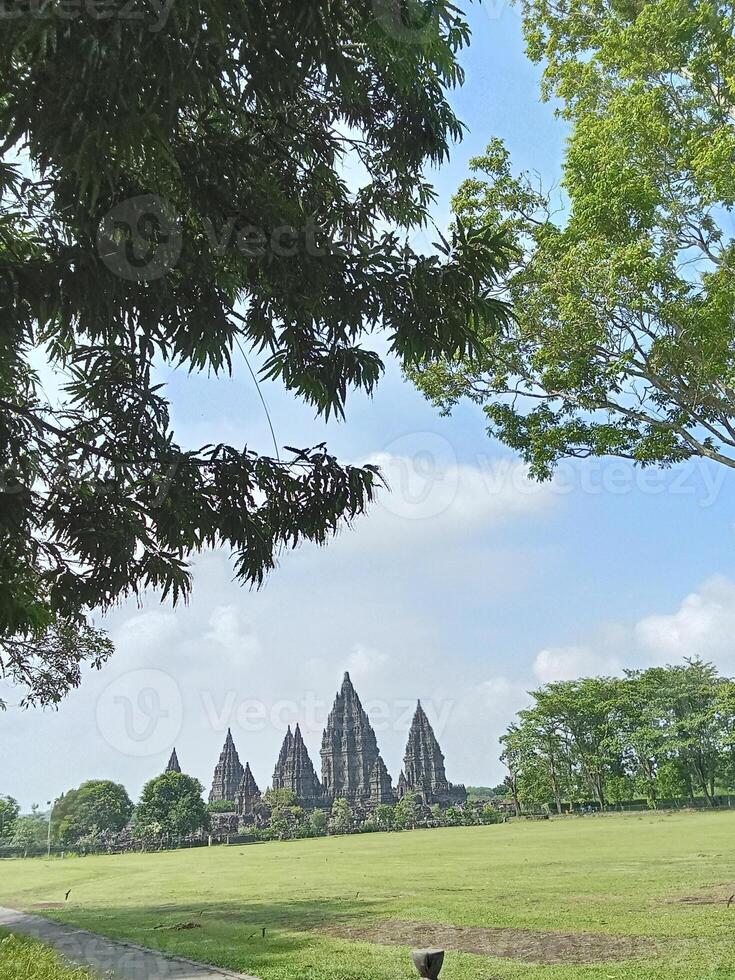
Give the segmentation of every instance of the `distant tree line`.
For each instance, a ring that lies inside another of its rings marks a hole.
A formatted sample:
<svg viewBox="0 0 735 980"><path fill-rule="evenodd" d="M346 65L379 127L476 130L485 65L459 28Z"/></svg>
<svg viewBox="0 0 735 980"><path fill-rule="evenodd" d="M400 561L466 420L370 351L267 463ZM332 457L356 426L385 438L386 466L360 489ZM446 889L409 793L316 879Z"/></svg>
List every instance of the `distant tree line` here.
<svg viewBox="0 0 735 980"><path fill-rule="evenodd" d="M0 852L37 854L50 844L54 849L85 853L110 850L155 849L205 840L210 832L216 840L225 840L240 831L233 801L221 801L205 804L202 798L203 786L193 776L169 771L149 781L143 788L138 805L134 806L124 786L108 780L91 780L62 795L55 803L49 815L41 815L36 807L31 815L21 816L17 802L9 797L0 797ZM254 840L283 840L341 834L393 831L423 827L480 825L499 822L500 816L487 800L477 799L462 807L427 806L417 795L407 794L396 805L380 805L368 811L351 807L346 799L336 798L330 810L305 810L290 790L267 790L258 806L257 818L245 833Z"/></svg>
<svg viewBox="0 0 735 980"><path fill-rule="evenodd" d="M409 830L421 827L466 826L497 823L502 819L498 811L487 802L478 801L461 807L455 806L443 808L436 804L429 806L416 794L407 793L397 804L380 804L368 810L354 808L345 798L336 798L328 811L318 809L308 812L298 805L294 794L288 790L268 790L264 795L264 803L270 812L267 821L252 828L252 836L262 840L307 838L335 834L349 834Z"/></svg>
<svg viewBox="0 0 735 980"><path fill-rule="evenodd" d="M590 801L600 809L641 798L653 809L664 800L687 802L698 798L710 807L717 805L717 794L735 790L735 681L720 676L714 666L694 658L679 665L624 672L624 677L600 677L550 683L531 693L533 704L521 712L502 738L502 759L508 770L507 793L518 813L545 806L561 814L572 804Z"/></svg>

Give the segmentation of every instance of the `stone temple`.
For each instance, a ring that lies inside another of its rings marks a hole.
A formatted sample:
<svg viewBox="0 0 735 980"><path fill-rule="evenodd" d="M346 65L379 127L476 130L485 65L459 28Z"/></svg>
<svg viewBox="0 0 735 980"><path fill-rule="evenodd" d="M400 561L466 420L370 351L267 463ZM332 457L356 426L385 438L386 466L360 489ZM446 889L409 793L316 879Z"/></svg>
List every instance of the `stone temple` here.
<svg viewBox="0 0 735 980"><path fill-rule="evenodd" d="M371 778L379 756L376 736L351 681L349 673L345 672L341 688L337 694L323 734L321 751L322 767L322 780L326 794L331 798L344 797L350 802L360 803L369 801L371 797Z"/></svg>
<svg viewBox="0 0 735 980"><path fill-rule="evenodd" d="M404 757L404 767L399 779L399 797L411 792L418 793L427 804L451 805L465 802L467 797L465 786L455 786L448 781L445 774L444 757L429 721L419 700L414 714Z"/></svg>
<svg viewBox="0 0 735 980"><path fill-rule="evenodd" d="M218 763L215 768L213 782L209 797L209 802L236 801L239 790L245 773L241 764L229 727L226 738Z"/></svg>
<svg viewBox="0 0 735 980"><path fill-rule="evenodd" d="M300 805L310 808L319 807L324 801L324 792L316 774L301 734L300 728L297 723L293 735L289 726L273 775L272 789L287 789L294 793Z"/></svg>
<svg viewBox="0 0 735 980"><path fill-rule="evenodd" d="M404 766L395 789L378 747L376 736L348 673L345 673L323 733L321 747L321 781L317 776L298 723L292 733L289 725L274 769L272 788L292 791L300 805L307 809L330 807L335 798L344 798L358 810L368 810L377 805L394 803L408 793L415 793L425 804L445 806L465 803L467 794L464 787L450 783L446 777L444 757L427 716L419 701L410 728L404 759ZM229 729L215 772L209 801L234 801L238 815L247 816L261 804L261 793L247 763L243 769ZM174 751L169 765L179 764Z"/></svg>

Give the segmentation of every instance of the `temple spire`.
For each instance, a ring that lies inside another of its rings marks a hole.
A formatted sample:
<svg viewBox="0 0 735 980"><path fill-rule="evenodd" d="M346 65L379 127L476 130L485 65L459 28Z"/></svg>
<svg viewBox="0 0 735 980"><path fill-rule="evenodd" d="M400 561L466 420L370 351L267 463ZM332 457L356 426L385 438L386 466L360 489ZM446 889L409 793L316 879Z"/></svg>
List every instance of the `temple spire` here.
<svg viewBox="0 0 735 980"><path fill-rule="evenodd" d="M407 741L402 778L399 782L399 794L403 795L408 791L421 793L426 803L463 803L466 799L466 789L462 786L455 786L448 781L445 771L444 757L429 720L419 700L413 718Z"/></svg>
<svg viewBox="0 0 735 980"><path fill-rule="evenodd" d="M239 759L230 728L228 728L224 745L218 762L215 767L212 788L209 795L209 802L230 801L236 802L240 786L244 775L244 771Z"/></svg>
<svg viewBox="0 0 735 980"><path fill-rule="evenodd" d="M293 733L289 727L285 736L273 776L273 789L286 789L292 791L300 802L307 805L317 805L322 802L323 792L312 763L302 736L299 724L297 724Z"/></svg>
<svg viewBox="0 0 735 980"><path fill-rule="evenodd" d="M379 753L375 734L352 683L348 672L345 672L340 690L337 694L323 734L321 751L322 767L322 783L327 794L332 797L344 797L353 802L369 801L371 794L371 776Z"/></svg>
<svg viewBox="0 0 735 980"><path fill-rule="evenodd" d="M172 772L181 773L181 770L176 751L175 747L174 747L165 770L165 772Z"/></svg>
<svg viewBox="0 0 735 980"><path fill-rule="evenodd" d="M252 773L248 762L246 762L243 777L241 781L236 800L238 814L243 815L252 814L254 805L261 798L261 793Z"/></svg>

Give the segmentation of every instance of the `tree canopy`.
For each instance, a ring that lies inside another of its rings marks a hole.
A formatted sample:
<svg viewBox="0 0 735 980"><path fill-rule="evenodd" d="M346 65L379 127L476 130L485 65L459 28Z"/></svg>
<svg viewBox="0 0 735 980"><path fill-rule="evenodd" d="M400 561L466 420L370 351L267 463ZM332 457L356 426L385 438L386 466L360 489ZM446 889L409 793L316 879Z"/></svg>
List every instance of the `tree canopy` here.
<svg viewBox="0 0 735 980"><path fill-rule="evenodd" d="M200 782L193 777L178 772L167 772L149 781L143 788L139 802L134 811L134 828L136 835L143 838L182 837L196 833L209 825L209 815L202 797L203 788Z"/></svg>
<svg viewBox="0 0 735 980"><path fill-rule="evenodd" d="M473 174L457 193L453 206L459 219L492 222L511 233L518 255L507 288L517 316L500 334L489 324L486 350L474 361L450 358L419 373L417 380L424 392L447 411L462 396L484 405L490 432L521 453L537 477L548 478L560 458L610 454L645 464L669 465L698 455L735 467L735 369L732 210L735 200L735 46L731 5L704 0L651 0L647 2L526 0L523 5L525 34L531 58L544 64L543 95L554 98L570 129L563 167L564 201L559 203L531 174L515 174L507 150L495 139L471 164Z"/></svg>
<svg viewBox="0 0 735 980"><path fill-rule="evenodd" d="M643 797L652 808L662 799L687 801L700 796L709 806L714 805L718 790L735 790L735 681L719 676L713 665L691 659L680 665L625 672L624 678L588 678L550 683L532 693L532 706L521 711L502 739L503 759L509 770L508 787L518 809L550 805L561 813L565 804L590 801L599 807Z"/></svg>
<svg viewBox="0 0 735 980"><path fill-rule="evenodd" d="M20 811L19 805L15 799L9 796L0 796L0 843L6 843L13 835L15 823L19 815Z"/></svg>
<svg viewBox="0 0 735 980"><path fill-rule="evenodd" d="M469 37L461 12L446 0L377 5L369 0L229 3L211 0L131 8L120 0L70 19L63 5L50 5L38 16L11 0L0 37L0 649L1 673L27 687L26 703L53 703L79 681L81 664L104 662L112 648L88 616L150 586L177 601L191 590L188 557L201 548L223 546L231 551L237 579L258 585L283 551L307 540L322 545L339 526L365 511L379 478L374 468L341 465L324 445L264 452L247 444L186 446L176 437L159 367L220 374L242 366L242 357L254 350L266 378L278 380L322 415L343 415L350 388L373 392L384 366L368 335L384 330L391 355L406 365L440 356L468 356L478 346L477 324L504 323L507 309L492 290L509 257L502 236L484 225L457 226L435 255L419 255L406 243L408 230L426 224L433 195L423 167L442 162L462 129L447 100L447 90L463 80L457 56ZM360 166L360 187L350 186L344 176L347 161Z"/></svg>
<svg viewBox="0 0 735 980"><path fill-rule="evenodd" d="M66 846L76 843L82 838L88 838L100 834L121 831L127 824L134 808L124 786L109 780L91 780L84 783L77 789L70 790L55 802L51 815L52 833L55 840Z"/></svg>

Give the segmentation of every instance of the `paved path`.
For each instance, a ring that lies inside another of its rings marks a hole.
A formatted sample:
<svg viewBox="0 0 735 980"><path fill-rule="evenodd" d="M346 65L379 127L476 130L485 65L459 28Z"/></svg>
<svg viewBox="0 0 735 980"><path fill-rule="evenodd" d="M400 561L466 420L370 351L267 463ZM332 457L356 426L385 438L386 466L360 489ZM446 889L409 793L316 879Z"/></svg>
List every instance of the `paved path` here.
<svg viewBox="0 0 735 980"><path fill-rule="evenodd" d="M114 941L92 933L66 926L45 918L0 907L0 928L37 939L53 947L66 958L74 963L88 967L103 977L111 977L117 980L258 980L251 977L173 957L132 944Z"/></svg>

